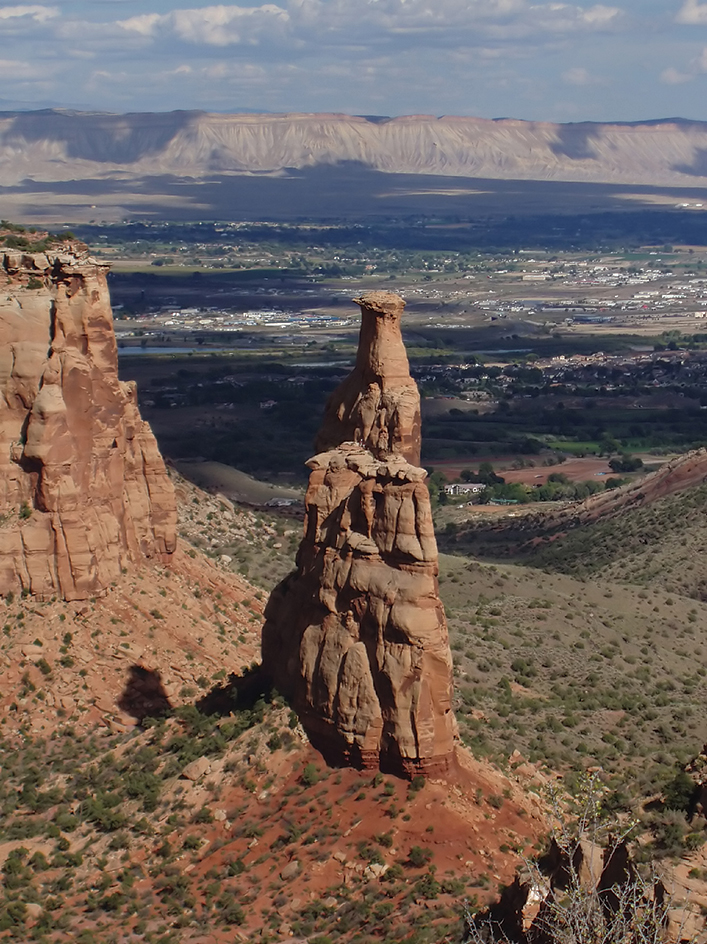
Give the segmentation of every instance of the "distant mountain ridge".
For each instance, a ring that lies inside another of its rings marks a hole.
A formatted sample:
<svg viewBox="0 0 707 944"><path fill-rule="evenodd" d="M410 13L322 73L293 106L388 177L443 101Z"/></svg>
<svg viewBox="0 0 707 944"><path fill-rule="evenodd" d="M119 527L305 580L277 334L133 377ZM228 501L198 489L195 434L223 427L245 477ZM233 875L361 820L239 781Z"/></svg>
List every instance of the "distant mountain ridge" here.
<svg viewBox="0 0 707 944"><path fill-rule="evenodd" d="M352 116L341 114L222 114L193 111L117 114L50 109L38 111L0 111L0 186L16 186L27 180L53 182L92 178L133 178L166 174L197 179L217 174L282 174L286 171L353 161L379 172L495 179L509 179L683 187L707 186L707 123L676 118L626 123L593 123L558 124L505 118L493 119L450 116Z"/></svg>

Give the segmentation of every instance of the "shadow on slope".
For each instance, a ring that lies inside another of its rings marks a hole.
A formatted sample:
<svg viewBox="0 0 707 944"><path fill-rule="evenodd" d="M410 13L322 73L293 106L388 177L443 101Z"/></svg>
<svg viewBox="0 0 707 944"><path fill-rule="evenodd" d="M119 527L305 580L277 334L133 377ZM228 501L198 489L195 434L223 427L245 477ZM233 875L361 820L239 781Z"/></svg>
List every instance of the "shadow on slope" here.
<svg viewBox="0 0 707 944"><path fill-rule="evenodd" d="M602 131L600 126L587 123L557 125L557 134L558 140L550 145L552 152L559 156L564 156L574 160L598 159L591 145L592 141L601 138Z"/></svg>
<svg viewBox="0 0 707 944"><path fill-rule="evenodd" d="M148 717L161 718L171 714L172 706L163 685L161 675L159 671L146 668L138 663L130 667L124 691L118 699L117 704L122 711L131 716L141 723Z"/></svg>
<svg viewBox="0 0 707 944"><path fill-rule="evenodd" d="M46 219L62 210L63 219L81 222L130 216L159 221L277 221L406 219L422 216L469 223L469 230L435 229L439 247L461 249L465 245L490 246L550 240L553 245L572 244L589 229L606 240L625 240L627 231L642 243L651 241L699 243L705 224L694 211L680 211L673 207L689 199L704 201L704 189L600 184L557 181L515 180L387 173L376 171L354 161L295 170L290 168L278 174L230 175L206 174L198 179L161 175L107 179L99 178L53 182L30 180L0 190L17 217ZM120 148L135 155L134 160L158 147L160 134L167 136L171 129L158 130L138 140L131 134ZM576 159L587 158L590 138L569 135L554 146L569 150ZM102 161L109 161L108 137L105 144L95 145ZM400 236L409 230L413 245L420 232L419 224L402 229ZM562 228L555 239L554 227Z"/></svg>
<svg viewBox="0 0 707 944"><path fill-rule="evenodd" d="M187 129L200 113L186 111L152 114L79 114L48 109L43 111L22 113L15 116L10 128L3 137L6 145L22 146L23 142L36 143L49 141L64 144L68 158L114 164L119 163L131 164L146 156L160 153L170 142L178 132Z"/></svg>

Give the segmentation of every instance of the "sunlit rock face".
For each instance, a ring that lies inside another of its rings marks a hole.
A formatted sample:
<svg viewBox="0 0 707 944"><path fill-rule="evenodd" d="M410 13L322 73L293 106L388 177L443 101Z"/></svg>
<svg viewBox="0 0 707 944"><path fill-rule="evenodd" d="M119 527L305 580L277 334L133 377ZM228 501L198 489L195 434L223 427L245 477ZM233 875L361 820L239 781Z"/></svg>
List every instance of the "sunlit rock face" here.
<svg viewBox="0 0 707 944"><path fill-rule="evenodd" d="M311 739L331 760L368 768L380 767L408 775L446 776L453 770L457 728L452 709L452 664L444 611L438 592L438 558L425 471L412 462L420 453L419 394L410 373L399 327L404 303L397 295L375 292L358 299L363 315L357 363L352 373L331 396L317 444L323 450L308 462L311 472L307 493L304 536L297 554L297 569L271 593L263 634L263 663L278 689L291 698Z"/></svg>
<svg viewBox="0 0 707 944"><path fill-rule="evenodd" d="M316 441L317 450L322 450L346 441L359 442L377 456L398 455L419 466L421 442L420 398L416 384L410 375L408 360L401 333L400 324L405 302L401 297L389 292L370 292L355 300L361 306L362 320L355 368L328 400L322 427Z"/></svg>
<svg viewBox="0 0 707 944"><path fill-rule="evenodd" d="M24 253L0 247L0 594L23 589L44 598L56 595L68 600L84 599L106 589L129 563L152 557L169 558L176 546L176 508L173 490L151 429L139 416L135 384L118 381L117 352L105 268L94 262L81 244L57 253Z"/></svg>

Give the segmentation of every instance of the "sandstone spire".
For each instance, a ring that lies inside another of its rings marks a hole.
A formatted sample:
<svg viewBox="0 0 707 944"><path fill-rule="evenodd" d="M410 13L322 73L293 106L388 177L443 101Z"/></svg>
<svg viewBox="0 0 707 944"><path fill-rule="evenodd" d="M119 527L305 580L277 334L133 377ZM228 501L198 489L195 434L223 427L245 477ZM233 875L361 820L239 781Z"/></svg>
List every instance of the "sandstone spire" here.
<svg viewBox="0 0 707 944"><path fill-rule="evenodd" d="M176 508L174 494L153 434L138 412L135 384L118 381L117 349L104 267L94 262L82 246L56 253L22 252L0 248L0 554L0 595L23 589L46 598L55 594L69 600L84 599L108 587L129 561L172 554L176 541Z"/></svg>
<svg viewBox="0 0 707 944"><path fill-rule="evenodd" d="M356 368L331 397L318 445L324 450L307 463L312 470L307 491L305 530L297 557L297 569L274 590L267 607L263 638L263 665L279 689L291 699L314 744L332 759L366 767L380 766L410 775L448 773L453 763L457 729L452 710L452 666L444 610L438 594L438 558L425 471L406 459L420 454L419 395L410 375L399 326L403 300L389 293L371 293L358 299L363 317Z"/></svg>
<svg viewBox="0 0 707 944"><path fill-rule="evenodd" d="M405 302L397 294L376 291L367 293L354 300L360 305L362 317L356 363L353 371L328 400L322 427L315 445L321 451L346 441L364 444L376 457L391 453L402 456L415 466L420 463L421 429L419 392L410 374L408 361L401 334L400 323Z"/></svg>

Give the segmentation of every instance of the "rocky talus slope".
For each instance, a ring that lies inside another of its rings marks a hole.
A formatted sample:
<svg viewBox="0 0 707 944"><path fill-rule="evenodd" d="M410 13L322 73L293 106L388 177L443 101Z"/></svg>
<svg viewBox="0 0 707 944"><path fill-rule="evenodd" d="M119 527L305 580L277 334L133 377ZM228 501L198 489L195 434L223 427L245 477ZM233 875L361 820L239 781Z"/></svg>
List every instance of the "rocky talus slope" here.
<svg viewBox="0 0 707 944"><path fill-rule="evenodd" d="M702 187L707 177L707 124L673 119L636 123L589 123L561 124L504 119L493 120L460 116L404 116L380 120L340 114L212 114L193 112L118 115L45 110L41 112L0 113L0 184L11 187L27 179L53 181L87 178L101 179L118 174L139 177L165 174L198 178L216 174L280 173L287 169L355 162L381 172L484 178L573 181Z"/></svg>
<svg viewBox="0 0 707 944"><path fill-rule="evenodd" d="M403 300L393 294L373 293L358 300L363 313L358 360L353 373L332 396L324 426L325 441L333 447L309 460L312 471L306 496L305 532L297 557L297 569L274 590L267 607L263 638L263 663L279 690L291 698L313 742L328 756L364 767L387 767L409 774L448 774L454 761L457 730L452 708L452 666L444 610L438 594L438 561L425 471L407 461L403 453L419 456L419 414L415 409L397 410L393 400L383 402L386 386L375 387L370 378L392 376L407 405L414 400L399 326ZM331 413L340 420L340 441L334 446L336 424ZM359 442L346 441L354 425Z"/></svg>
<svg viewBox="0 0 707 944"><path fill-rule="evenodd" d="M154 557L166 562L176 548L176 509L173 489L152 432L139 414L135 384L118 381L117 354L105 269L93 261L80 243L57 252L22 252L0 248L0 595L27 589L35 597L82 600L106 590L130 563Z"/></svg>

